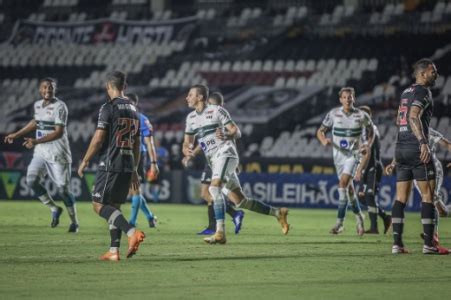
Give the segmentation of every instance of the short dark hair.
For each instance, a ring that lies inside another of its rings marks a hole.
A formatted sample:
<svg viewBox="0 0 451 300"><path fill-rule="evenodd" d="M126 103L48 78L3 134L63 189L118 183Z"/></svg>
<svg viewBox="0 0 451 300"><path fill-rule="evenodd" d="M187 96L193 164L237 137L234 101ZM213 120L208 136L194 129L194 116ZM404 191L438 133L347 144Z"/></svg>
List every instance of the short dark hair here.
<svg viewBox="0 0 451 300"><path fill-rule="evenodd" d="M44 82L54 83L56 87L57 83L57 79L50 77L46 77L41 79L40 78L39 85L40 85Z"/></svg>
<svg viewBox="0 0 451 300"><path fill-rule="evenodd" d="M428 67L429 65L433 65L434 63L431 59L427 58L423 58L414 63L413 68L413 76L415 77L421 72L425 71Z"/></svg>
<svg viewBox="0 0 451 300"><path fill-rule="evenodd" d="M196 84L191 87L191 89L194 88L197 90L197 93L203 96L203 101L207 102L209 94L209 90L207 86L202 84Z"/></svg>
<svg viewBox="0 0 451 300"><path fill-rule="evenodd" d="M108 74L107 77L107 83L109 83L112 87L117 89L117 90L121 91L125 90L126 84L126 74L123 72L119 71L115 71L113 72Z"/></svg>
<svg viewBox="0 0 451 300"><path fill-rule="evenodd" d="M370 116L372 115L371 108L369 106L363 105L365 106L360 106L359 109L365 112Z"/></svg>
<svg viewBox="0 0 451 300"><path fill-rule="evenodd" d="M126 96L135 106L138 105L139 101L139 98L137 94L135 93L128 93L130 94L126 94Z"/></svg>
<svg viewBox="0 0 451 300"><path fill-rule="evenodd" d="M210 94L209 99L213 99L216 105L224 106L224 99L223 95L219 92L214 92Z"/></svg>
<svg viewBox="0 0 451 300"><path fill-rule="evenodd" d="M352 96L355 97L355 89L352 87L342 87L338 93L338 94L340 98L343 92L347 92L351 93Z"/></svg>

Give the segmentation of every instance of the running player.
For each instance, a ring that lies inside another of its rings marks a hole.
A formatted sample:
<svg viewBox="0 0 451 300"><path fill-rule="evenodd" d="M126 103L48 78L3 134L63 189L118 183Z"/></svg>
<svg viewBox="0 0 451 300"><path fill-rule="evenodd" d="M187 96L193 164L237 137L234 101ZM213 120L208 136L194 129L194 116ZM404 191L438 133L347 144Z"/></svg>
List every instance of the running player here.
<svg viewBox="0 0 451 300"><path fill-rule="evenodd" d="M429 125L433 111L433 101L430 89L434 84L438 76L435 64L429 59L422 59L414 64L415 83L402 92L397 118L398 132L395 154L396 167L397 171L396 196L392 210L393 233L394 241L392 248L392 254L404 254L409 252L404 246L402 238L404 226L404 210L412 189L413 180L417 181L418 186L422 200L421 217L424 239L423 254L448 254L447 249L435 247L433 241L435 226L435 210L434 205L435 173L434 166L431 160L431 152L428 144L429 134Z"/></svg>
<svg viewBox="0 0 451 300"><path fill-rule="evenodd" d="M140 134L141 138L140 157L138 169L138 173L142 184L147 177L146 175L150 164L150 171L153 177L158 177L159 171L153 135L153 128L147 117L143 113L139 113L140 121ZM141 208L148 221L149 227L154 228L156 225L156 218L148 207L147 202L140 189L136 190L131 189L130 191L132 196L131 199L132 203L130 220L129 221L132 226L136 226L136 222L139 209ZM125 96L137 107L139 102L139 98L136 94L132 93Z"/></svg>
<svg viewBox="0 0 451 300"><path fill-rule="evenodd" d="M355 97L354 87L342 87L338 94L341 106L331 110L326 116L317 132L317 137L323 146L332 145L334 162L339 181L339 185L338 190L339 196L338 215L336 223L330 231L331 234L338 234L342 232L344 228L344 220L346 213L348 202L350 202L357 221L357 235L364 235L364 218L358 201L355 197L353 182L353 177L359 162L359 148L360 139L365 146L368 142L368 135L371 135L372 129L372 122L368 114L361 110L354 107ZM326 133L332 129L332 140L326 137Z"/></svg>
<svg viewBox="0 0 451 300"><path fill-rule="evenodd" d="M209 191L213 199L213 205L216 221L216 230L215 234L204 239L205 242L212 244L218 243L222 244L226 244L225 225L225 201L221 190L223 186L230 190L230 200L235 202L238 208L245 208L260 213L276 217L282 227L282 233L287 234L289 230L289 225L287 221L288 209L284 208L276 208L245 196L242 191L240 183L235 171L239 162L237 151L235 146L234 139L240 138L241 133L238 127L232 120L228 112L223 107L212 105L207 105L208 93L208 88L203 85L194 85L190 89L186 99L189 107L195 110L187 116L185 134L183 146L183 152L185 156L193 157L192 145L196 137L200 145L205 154L212 169L212 180Z"/></svg>
<svg viewBox="0 0 451 300"><path fill-rule="evenodd" d="M128 237L128 245L127 258L133 256L138 250L139 245L143 241L145 236L143 232L133 227L125 218L120 210L120 206L125 202L130 185L135 189L139 189L139 177L137 171L140 153L140 144L139 117L136 107L125 97L124 92L126 85L126 74L116 71L107 75L106 90L110 99L101 106L96 130L86 153L78 170L79 177L83 177L84 170L96 153L99 153L99 163L92 195L94 212L108 221L111 240L110 250L100 257L101 260L120 261L119 250L122 230Z"/></svg>
<svg viewBox="0 0 451 300"><path fill-rule="evenodd" d="M212 177L212 169L205 158L204 169L201 175L201 196L207 203L208 211L207 209L208 215L209 225L202 231L197 234L201 235L211 235L215 233L216 221L213 206L213 200L208 190L211 183ZM230 215L235 226L235 234L238 234L240 232L244 216L244 212L241 210L236 210L226 199L226 211L228 215ZM215 105L224 106L224 98L222 94L218 92L215 92L209 95L208 102L211 105ZM194 155L196 155L202 151L198 144L194 151ZM187 165L190 158L185 156L182 164ZM227 198L228 190L224 187L222 191Z"/></svg>
<svg viewBox="0 0 451 300"><path fill-rule="evenodd" d="M376 197L383 171L383 165L380 156L380 136L378 128L373 124L372 134L369 138L369 146L368 144L369 151L364 152L362 160L362 168L358 168L355 177L354 177L356 181L360 181L360 189L358 193L359 199L367 206L371 227L364 233L371 234L379 234L377 220L378 214L384 224L384 234L386 234L391 225L391 216L386 214L384 210L379 206ZM366 106L361 106L358 108L367 113L371 117L372 116L370 107Z"/></svg>
<svg viewBox="0 0 451 300"><path fill-rule="evenodd" d="M7 143L12 143L14 139L20 138L33 131L36 131L36 138L24 138L23 146L29 149L34 148L34 152L33 157L27 169L26 181L28 185L43 204L50 208L52 215L51 228L56 227L59 223L59 219L63 209L56 205L50 194L40 182L46 174L56 185L67 209L71 222L68 231L72 233L78 232L79 227L75 202L75 199L70 190L71 167L72 159L66 130L68 115L68 110L66 104L55 96L57 85L56 80L52 78L45 78L40 81L39 87L39 91L42 98L34 103L34 118L24 127L18 131L7 135L4 140Z"/></svg>

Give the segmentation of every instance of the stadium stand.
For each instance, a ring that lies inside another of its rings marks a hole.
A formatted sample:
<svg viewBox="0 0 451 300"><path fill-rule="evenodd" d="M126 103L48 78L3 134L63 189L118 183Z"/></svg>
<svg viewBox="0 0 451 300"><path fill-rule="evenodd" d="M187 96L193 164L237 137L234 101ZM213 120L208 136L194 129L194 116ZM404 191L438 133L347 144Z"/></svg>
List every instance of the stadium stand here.
<svg viewBox="0 0 451 300"><path fill-rule="evenodd" d="M2 11L0 15L0 78L4 99L0 104L0 135L12 131L29 119L33 102L37 99L37 81L44 76L56 77L59 82L59 96L68 103L70 114L69 134L73 147L74 161L78 160L93 130L98 106L104 101L103 82L106 73L119 68L129 74L130 89L142 96L142 108L155 124L157 137L169 150L182 141L184 117L188 111L184 99L187 88L196 83L208 84L213 90L221 90L226 96L226 105L242 127L244 134L240 147L245 158L288 158L294 160L316 158L330 159L329 151L320 146L315 137L315 131L326 111L337 104L337 92L340 87L348 85L356 87L358 104L370 104L375 112L373 116L382 134L382 157L388 161L393 155L394 126L393 121L399 94L410 82L410 65L420 57L430 57L435 60L441 75L433 91L438 107L432 126L450 137L451 53L451 3L443 1L391 1L362 0L350 1L245 1L227 1L219 3L208 1L179 1L156 10L148 0L105 0L92 2L85 0L2 0L0 4ZM1 145L0 151L24 152L20 147ZM439 151L439 158L450 159L451 155ZM263 125L258 119L267 120ZM243 110L248 115L241 117Z"/></svg>

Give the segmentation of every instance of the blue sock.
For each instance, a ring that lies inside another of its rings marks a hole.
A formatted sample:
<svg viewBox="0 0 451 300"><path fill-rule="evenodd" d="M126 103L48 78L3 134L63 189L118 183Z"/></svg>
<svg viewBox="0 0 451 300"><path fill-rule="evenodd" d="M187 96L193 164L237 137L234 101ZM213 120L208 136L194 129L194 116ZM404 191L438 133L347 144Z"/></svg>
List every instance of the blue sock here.
<svg viewBox="0 0 451 300"><path fill-rule="evenodd" d="M142 196L144 195L140 195L141 204L140 207L143 212L148 220L152 220L154 218L153 214L149 208L147 204L146 199Z"/></svg>
<svg viewBox="0 0 451 300"><path fill-rule="evenodd" d="M136 225L137 216L140 206L141 198L140 200L140 195L134 195L132 196L132 200L131 213L129 223L132 225Z"/></svg>

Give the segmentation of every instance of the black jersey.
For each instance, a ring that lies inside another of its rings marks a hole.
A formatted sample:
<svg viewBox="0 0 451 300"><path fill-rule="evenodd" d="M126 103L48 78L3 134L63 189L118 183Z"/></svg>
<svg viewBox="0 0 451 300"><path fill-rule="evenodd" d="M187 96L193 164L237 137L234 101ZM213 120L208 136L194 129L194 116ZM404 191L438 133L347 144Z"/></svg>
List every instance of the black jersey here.
<svg viewBox="0 0 451 300"><path fill-rule="evenodd" d="M373 127L374 140L370 150L370 156L366 170L367 169L368 170L372 168L381 164L382 164L380 157L380 135L378 130L376 126L374 124Z"/></svg>
<svg viewBox="0 0 451 300"><path fill-rule="evenodd" d="M414 145L419 146L419 141L412 131L408 120L412 105L420 107L423 111L420 116L420 120L422 125L423 133L427 142L429 133L429 126L433 111L433 103L431 91L426 87L418 84L414 84L402 92L398 113L398 131L397 144L406 145Z"/></svg>
<svg viewBox="0 0 451 300"><path fill-rule="evenodd" d="M133 149L134 143L140 143L139 116L136 108L128 99L120 98L115 98L101 106L99 114L97 128L107 130L107 137L103 144L99 154L100 155L99 170L118 172L133 172L134 168L134 162Z"/></svg>

